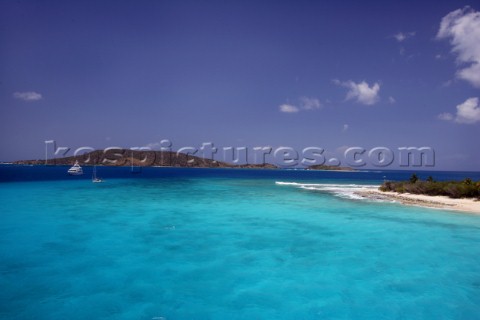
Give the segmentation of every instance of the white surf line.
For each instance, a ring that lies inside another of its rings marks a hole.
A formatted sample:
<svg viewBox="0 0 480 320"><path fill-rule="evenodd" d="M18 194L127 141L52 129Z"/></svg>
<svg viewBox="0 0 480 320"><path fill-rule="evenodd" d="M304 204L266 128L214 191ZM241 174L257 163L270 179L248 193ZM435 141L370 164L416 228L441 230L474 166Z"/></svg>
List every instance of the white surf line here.
<svg viewBox="0 0 480 320"><path fill-rule="evenodd" d="M278 185L291 186L302 189L309 190L324 192L332 194L335 196L355 200L370 200L360 194L362 192L374 190L378 189L379 185L348 184L328 183L306 183L290 182L276 181L275 183Z"/></svg>

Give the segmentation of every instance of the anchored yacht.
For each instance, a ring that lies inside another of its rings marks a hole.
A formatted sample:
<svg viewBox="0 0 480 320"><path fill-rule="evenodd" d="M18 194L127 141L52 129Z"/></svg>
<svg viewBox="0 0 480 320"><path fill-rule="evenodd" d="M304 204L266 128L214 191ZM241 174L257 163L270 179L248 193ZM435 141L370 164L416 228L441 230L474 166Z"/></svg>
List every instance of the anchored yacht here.
<svg viewBox="0 0 480 320"><path fill-rule="evenodd" d="M68 174L73 175L83 175L83 170L81 166L79 164L77 160L74 165L68 170Z"/></svg>

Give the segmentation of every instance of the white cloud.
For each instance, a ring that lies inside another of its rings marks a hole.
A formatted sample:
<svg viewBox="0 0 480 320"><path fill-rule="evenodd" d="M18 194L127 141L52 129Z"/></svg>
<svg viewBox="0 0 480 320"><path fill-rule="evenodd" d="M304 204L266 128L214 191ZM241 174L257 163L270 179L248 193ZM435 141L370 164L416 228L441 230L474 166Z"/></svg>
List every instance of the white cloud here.
<svg viewBox="0 0 480 320"><path fill-rule="evenodd" d="M391 95L388 100L390 101L388 102L392 104L396 103L396 101Z"/></svg>
<svg viewBox="0 0 480 320"><path fill-rule="evenodd" d="M442 120L447 121L453 120L454 117L453 116L451 113L442 113L437 116L438 118L438 119Z"/></svg>
<svg viewBox="0 0 480 320"><path fill-rule="evenodd" d="M320 103L319 99L306 97L304 96L305 97L300 97L301 107L301 108L305 110L309 110L318 109L322 107L321 103Z"/></svg>
<svg viewBox="0 0 480 320"><path fill-rule="evenodd" d="M160 142L150 142L152 143L148 143L144 146L141 148L147 148L153 150L160 149L161 145L162 146Z"/></svg>
<svg viewBox="0 0 480 320"><path fill-rule="evenodd" d="M415 36L416 32L409 32L403 33L405 32L400 32L392 36L399 42L402 42L411 37Z"/></svg>
<svg viewBox="0 0 480 320"><path fill-rule="evenodd" d="M283 104L279 106L279 108L280 112L289 113L294 113L299 112L299 108L296 106L288 104Z"/></svg>
<svg viewBox="0 0 480 320"><path fill-rule="evenodd" d="M344 124L342 130L342 132L346 132L349 128L349 125L348 124Z"/></svg>
<svg viewBox="0 0 480 320"><path fill-rule="evenodd" d="M41 94L36 92L31 91L29 92L16 92L13 94L14 98L26 101L35 101L43 99Z"/></svg>
<svg viewBox="0 0 480 320"><path fill-rule="evenodd" d="M466 80L474 86L480 88L480 12L472 10L469 6L451 12L442 18L437 36L438 39L449 39L452 46L452 52L457 55L457 62L465 67L457 71L456 76L461 79Z"/></svg>
<svg viewBox="0 0 480 320"><path fill-rule="evenodd" d="M457 74L458 77L465 80L469 82L474 86L478 88L480 88L480 59L479 62L473 64L469 67L458 71Z"/></svg>
<svg viewBox="0 0 480 320"><path fill-rule="evenodd" d="M375 83L370 87L368 83L364 81L357 83L350 80L345 82L341 82L338 80L334 80L335 84L343 86L350 89L347 93L346 100L354 100L362 104L367 105L372 105L379 101L379 97L380 85L379 83Z"/></svg>
<svg viewBox="0 0 480 320"><path fill-rule="evenodd" d="M302 96L298 99L299 103L295 105L293 104L283 104L279 106L280 113L281 112L290 113L294 113L299 112L303 110L312 110L319 109L323 106L322 105L319 100L320 99Z"/></svg>
<svg viewBox="0 0 480 320"><path fill-rule="evenodd" d="M480 121L480 103L479 98L475 97L468 99L463 103L456 106L457 111L455 116L450 113L442 113L437 116L440 120L450 121L454 121L458 123L468 124L472 124Z"/></svg>
<svg viewBox="0 0 480 320"><path fill-rule="evenodd" d="M461 104L456 106L457 112L456 119L455 117L455 122L460 123L472 124L480 121L480 109L479 98L468 98L465 102Z"/></svg>
<svg viewBox="0 0 480 320"><path fill-rule="evenodd" d="M165 139L165 140L151 142L144 145L140 147L130 147L131 150L144 150L148 151L149 150L154 150L167 151L172 148L172 144L169 140Z"/></svg>

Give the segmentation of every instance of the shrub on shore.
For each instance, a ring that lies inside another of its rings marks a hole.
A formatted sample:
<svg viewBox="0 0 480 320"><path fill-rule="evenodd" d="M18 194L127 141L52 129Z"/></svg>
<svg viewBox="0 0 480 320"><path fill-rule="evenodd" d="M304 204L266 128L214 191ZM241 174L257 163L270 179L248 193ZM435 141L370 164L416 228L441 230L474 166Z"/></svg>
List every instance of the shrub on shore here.
<svg viewBox="0 0 480 320"><path fill-rule="evenodd" d="M435 196L440 195L447 196L451 198L476 198L480 199L480 181L475 182L468 178L462 181L435 181L430 177L425 181L419 180L416 175L412 175L409 181L400 181L396 182L392 181L387 181L382 184L379 189L382 191L390 191L402 193L421 194Z"/></svg>

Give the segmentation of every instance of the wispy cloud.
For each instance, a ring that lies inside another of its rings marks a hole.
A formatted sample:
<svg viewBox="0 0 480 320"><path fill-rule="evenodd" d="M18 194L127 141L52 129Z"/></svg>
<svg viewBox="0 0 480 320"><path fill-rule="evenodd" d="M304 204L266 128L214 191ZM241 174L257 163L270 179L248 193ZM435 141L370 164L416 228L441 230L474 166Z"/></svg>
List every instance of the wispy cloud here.
<svg viewBox="0 0 480 320"><path fill-rule="evenodd" d="M349 127L349 125L348 124L344 124L342 128L342 132L344 132L348 131Z"/></svg>
<svg viewBox="0 0 480 320"><path fill-rule="evenodd" d="M415 36L416 32L414 31L412 32L398 32L397 34L393 35L393 39L394 37L398 42L402 42L414 36Z"/></svg>
<svg viewBox="0 0 480 320"><path fill-rule="evenodd" d="M300 100L301 108L305 110L307 110L320 109L322 106L318 98L313 98L305 97L305 96L298 99Z"/></svg>
<svg viewBox="0 0 480 320"><path fill-rule="evenodd" d="M467 6L462 9L458 9L447 14L441 21L439 30L437 34L437 39L449 39L452 46L452 52L456 54L458 63L465 66L457 71L456 76L461 79L467 81L475 87L480 88L480 12L474 10Z"/></svg>
<svg viewBox="0 0 480 320"><path fill-rule="evenodd" d="M167 151L171 150L172 144L170 140L165 139L165 140L151 142L144 145L140 147L131 147L132 150L152 150Z"/></svg>
<svg viewBox="0 0 480 320"><path fill-rule="evenodd" d="M441 85L443 87L447 87L451 86L454 82L454 80L446 80L448 81L444 81Z"/></svg>
<svg viewBox="0 0 480 320"><path fill-rule="evenodd" d="M380 85L379 83L375 83L371 86L365 81L360 82L356 83L350 80L345 82L340 81L336 79L332 81L337 85L345 87L349 89L346 96L346 100L354 100L361 104L368 105L372 105L379 101L379 97Z"/></svg>
<svg viewBox="0 0 480 320"><path fill-rule="evenodd" d="M438 119L445 121L449 121L454 119L454 117L451 113L445 112L446 113L442 113L437 116Z"/></svg>
<svg viewBox="0 0 480 320"><path fill-rule="evenodd" d="M279 105L279 108L280 112L289 113L296 113L305 110L313 110L322 108L322 104L321 104L319 99L303 96L298 99L298 104L289 104L291 103Z"/></svg>
<svg viewBox="0 0 480 320"><path fill-rule="evenodd" d="M14 98L26 101L35 101L40 100L42 99L42 95L39 93L31 91L27 92L17 92L13 93L13 96Z"/></svg>
<svg viewBox="0 0 480 320"><path fill-rule="evenodd" d="M443 113L438 115L438 119L446 121L454 121L458 123L467 124L473 124L480 121L480 105L479 98L475 97L468 99L463 103L456 106L457 111L455 116L450 113Z"/></svg>
<svg viewBox="0 0 480 320"><path fill-rule="evenodd" d="M156 150L160 149L162 145L161 144L160 142L150 142L152 143L148 143L142 148L148 148L152 150Z"/></svg>
<svg viewBox="0 0 480 320"><path fill-rule="evenodd" d="M279 107L280 112L287 113L296 113L300 111L298 107L290 104L283 104L279 106Z"/></svg>
<svg viewBox="0 0 480 320"><path fill-rule="evenodd" d="M389 103L392 104L396 103L396 101L391 95L388 99Z"/></svg>

